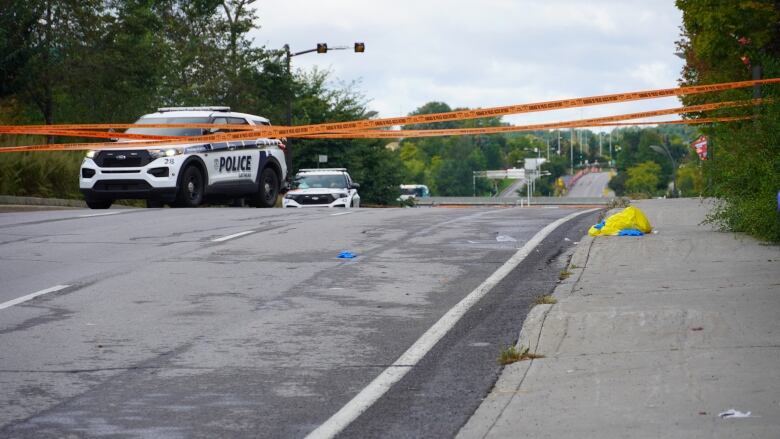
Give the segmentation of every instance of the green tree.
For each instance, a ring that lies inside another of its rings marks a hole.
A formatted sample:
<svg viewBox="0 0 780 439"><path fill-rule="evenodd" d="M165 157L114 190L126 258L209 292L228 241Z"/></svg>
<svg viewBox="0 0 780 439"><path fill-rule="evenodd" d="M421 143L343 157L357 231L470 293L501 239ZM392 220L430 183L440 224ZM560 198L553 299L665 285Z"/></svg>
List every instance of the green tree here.
<svg viewBox="0 0 780 439"><path fill-rule="evenodd" d="M646 196L652 196L656 191L660 180L661 168L658 164L652 161L647 161L638 165L632 167L627 170L628 177L625 184L627 192L631 194L643 194Z"/></svg>
<svg viewBox="0 0 780 439"><path fill-rule="evenodd" d="M710 139L708 160L703 164L704 179L707 183L705 193L720 200L719 206L708 218L726 230L746 232L763 239L780 242L780 218L777 214L777 194L780 189L780 142L777 135L780 124L780 106L774 102L751 108L733 109L708 112L708 115L745 115L754 117L748 121L700 128ZM773 0L759 0L732 2L721 2L714 0L677 0L676 4L683 12L683 38L678 42L679 50L685 54L686 61L681 80L684 85L693 85L749 79L758 72L764 77L779 77L780 71L780 3ZM685 105L707 102L750 98L758 91L763 98L778 98L778 86L761 86L758 90L743 90L683 97Z"/></svg>

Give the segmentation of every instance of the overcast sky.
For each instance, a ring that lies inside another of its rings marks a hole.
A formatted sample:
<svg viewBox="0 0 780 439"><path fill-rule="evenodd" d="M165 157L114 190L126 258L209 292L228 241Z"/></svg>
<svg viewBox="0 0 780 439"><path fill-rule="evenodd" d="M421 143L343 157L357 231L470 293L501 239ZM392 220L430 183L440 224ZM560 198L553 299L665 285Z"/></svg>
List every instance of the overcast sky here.
<svg viewBox="0 0 780 439"><path fill-rule="evenodd" d="M334 46L365 42L367 51L361 55L348 50L308 54L293 58L293 68L310 69L314 66L330 70L334 78L345 82L360 81L359 89L369 100L369 108L378 111L381 118L405 115L429 101L442 101L453 107L489 107L659 88L676 87L683 61L674 55L676 41L680 37L681 13L671 0L534 1L524 0L397 0L393 1L349 0L259 0L256 4L261 28L251 34L256 44L278 49L288 42L293 52L314 48L319 41ZM680 106L676 99L667 99L504 117L506 121L516 124L557 121Z"/></svg>

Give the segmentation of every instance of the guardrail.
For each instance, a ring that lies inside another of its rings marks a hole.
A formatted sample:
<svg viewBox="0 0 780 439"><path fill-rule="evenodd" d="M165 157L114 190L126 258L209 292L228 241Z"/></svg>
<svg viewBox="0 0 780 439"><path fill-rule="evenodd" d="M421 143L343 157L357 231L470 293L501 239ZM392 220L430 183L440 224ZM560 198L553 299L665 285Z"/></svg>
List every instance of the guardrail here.
<svg viewBox="0 0 780 439"><path fill-rule="evenodd" d="M453 206L457 205L476 206L514 206L523 207L528 206L527 198L511 197L429 197L415 199L415 205L420 206ZM607 205L613 198L593 197L531 197L530 205L591 205L598 206Z"/></svg>

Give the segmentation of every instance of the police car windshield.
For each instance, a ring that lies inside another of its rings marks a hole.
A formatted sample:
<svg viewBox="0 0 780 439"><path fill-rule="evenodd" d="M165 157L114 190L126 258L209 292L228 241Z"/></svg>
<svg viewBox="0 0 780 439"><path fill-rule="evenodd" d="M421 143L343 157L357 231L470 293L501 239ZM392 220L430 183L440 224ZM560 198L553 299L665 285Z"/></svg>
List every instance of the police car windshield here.
<svg viewBox="0 0 780 439"><path fill-rule="evenodd" d="M336 189L343 188L347 188L347 181L344 175L334 174L330 175L297 175L293 183L294 187L299 189L320 188L331 188Z"/></svg>
<svg viewBox="0 0 780 439"><path fill-rule="evenodd" d="M138 134L176 136L198 136L203 134L202 129L198 128L130 128L125 133ZM206 124L210 123L209 117L160 117L158 118L142 118L134 123L138 125L151 124L189 124L193 123L202 124Z"/></svg>

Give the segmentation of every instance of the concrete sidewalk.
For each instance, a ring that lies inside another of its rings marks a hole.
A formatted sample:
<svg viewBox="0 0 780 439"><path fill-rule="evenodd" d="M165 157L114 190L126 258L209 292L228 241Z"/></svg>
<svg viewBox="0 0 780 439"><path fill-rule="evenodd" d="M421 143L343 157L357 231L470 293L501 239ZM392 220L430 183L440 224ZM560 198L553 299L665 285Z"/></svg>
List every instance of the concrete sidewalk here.
<svg viewBox="0 0 780 439"><path fill-rule="evenodd" d="M508 365L491 393L460 432L458 438L508 437L551 438L714 438L780 438L780 249L741 235L717 232L700 225L708 206L692 199L642 201L635 205L644 211L658 233L639 237L615 237L583 238L571 261L571 276L556 289L557 304L535 306L522 329L519 343L547 357ZM753 413L749 418L720 418L719 414L729 409Z"/></svg>

